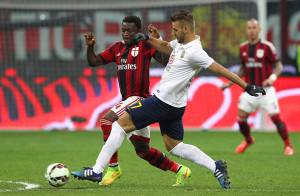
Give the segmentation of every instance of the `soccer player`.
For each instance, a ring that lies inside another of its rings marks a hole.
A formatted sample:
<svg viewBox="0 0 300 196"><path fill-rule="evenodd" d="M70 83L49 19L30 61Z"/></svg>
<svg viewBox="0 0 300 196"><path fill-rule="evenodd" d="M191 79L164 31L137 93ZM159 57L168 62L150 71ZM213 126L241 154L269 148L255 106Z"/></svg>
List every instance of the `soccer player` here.
<svg viewBox="0 0 300 196"><path fill-rule="evenodd" d="M90 66L97 66L115 62L117 65L118 80L122 97L122 101L114 106L103 116L99 116L96 125L97 128L101 128L103 132L103 139L106 141L111 131L112 123L117 120L124 113L127 106L141 100L149 95L149 72L150 60L153 57L162 64L167 64L168 56L161 54L144 41L133 45L132 36L141 31L141 21L139 17L135 16L126 16L122 22L122 33L123 41L116 42L99 54L97 56L94 51L95 37L92 33L85 34L85 39L87 47L87 58ZM191 173L190 169L169 159L159 150L149 146L150 140L150 132L149 125L127 135L134 147L137 155L148 162L152 165L164 171L168 170L177 173L176 185L184 185L184 175L186 172ZM122 175L122 171L118 162L117 150L110 159L107 171L103 179L99 184L104 186L112 184L116 180ZM151 32L151 34L159 39L159 34L156 29ZM87 180L100 181L99 179L87 178Z"/></svg>
<svg viewBox="0 0 300 196"><path fill-rule="evenodd" d="M207 68L214 72L226 77L243 88L250 94L257 97L259 93L264 93L263 89L247 84L235 74L231 72L213 60L202 48L199 36L195 35L195 22L192 14L188 11L183 10L173 14L171 18L173 34L177 38L169 43L165 41L153 38L141 33L136 34L134 37L135 42L146 42L150 44L159 51L170 56L168 64L165 68L159 85L153 96L147 98L130 105L126 111L117 121L112 124L112 131L101 151L92 170L86 169L82 171L77 171L75 174L79 176L101 176L104 169L113 153L121 146L126 134L138 129L145 127L153 123L158 122L160 126L161 132L166 149L172 154L195 163L208 169L213 173L219 182L222 188L228 189L230 185L226 162L221 160L215 161L194 145L183 143L183 137L184 131L182 121L182 117L184 113L187 102L187 94L189 86L193 77L198 74L201 68ZM187 177L191 174L187 173ZM153 27L149 26L150 30Z"/></svg>
<svg viewBox="0 0 300 196"><path fill-rule="evenodd" d="M235 152L240 154L244 152L248 147L254 143L254 139L250 133L250 128L247 122L248 116L258 108L262 108L266 111L277 128L277 130L284 143L284 155L293 155L294 151L288 136L286 125L280 118L280 112L275 90L273 84L282 71L282 64L277 55L274 45L270 42L263 40L259 38L260 27L259 22L255 19L247 20L246 29L248 40L240 45L240 57L241 65L238 74L240 77L245 76L246 83L247 82L264 88L267 94L266 96L257 98L258 97L252 97L244 93L241 94L238 106L238 119L239 129L244 138L244 139L236 148ZM229 82L221 87L224 89L231 86L233 82ZM274 64L275 68L273 69Z"/></svg>

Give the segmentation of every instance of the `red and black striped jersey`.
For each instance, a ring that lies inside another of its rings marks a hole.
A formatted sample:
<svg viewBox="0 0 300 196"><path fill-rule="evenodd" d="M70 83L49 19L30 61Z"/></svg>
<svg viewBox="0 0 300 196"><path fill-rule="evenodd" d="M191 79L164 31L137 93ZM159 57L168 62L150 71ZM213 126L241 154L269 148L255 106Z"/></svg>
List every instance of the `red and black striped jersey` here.
<svg viewBox="0 0 300 196"><path fill-rule="evenodd" d="M271 42L259 40L259 42L255 44L251 44L248 42L246 42L240 45L240 57L241 63L243 67L245 79L246 82L252 84L259 86L262 86L262 82L268 78L273 72L273 67L278 60L277 54L274 46Z"/></svg>
<svg viewBox="0 0 300 196"><path fill-rule="evenodd" d="M103 58L105 63L109 63L113 62L117 64L117 69L118 81L123 101L130 96L138 96L145 97L149 96L149 70L151 58L155 55L156 50L144 41L140 41L137 45L133 45L127 46L122 41L116 42L99 54Z"/></svg>

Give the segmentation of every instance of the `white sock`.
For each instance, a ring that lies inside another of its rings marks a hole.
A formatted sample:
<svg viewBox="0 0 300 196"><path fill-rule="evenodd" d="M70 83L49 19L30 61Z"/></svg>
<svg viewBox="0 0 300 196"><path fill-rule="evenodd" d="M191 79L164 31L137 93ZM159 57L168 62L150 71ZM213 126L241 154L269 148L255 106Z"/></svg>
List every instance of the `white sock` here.
<svg viewBox="0 0 300 196"><path fill-rule="evenodd" d="M124 138L125 138L126 134L122 127L117 123L119 122L114 122L112 125L112 129L109 137L107 141L106 141L99 154L95 164L93 167L93 171L96 173L100 173L103 172L113 154L117 151L123 142Z"/></svg>
<svg viewBox="0 0 300 196"><path fill-rule="evenodd" d="M211 171L214 172L216 168L214 160L195 146L189 144L185 144L182 142L181 142L173 148L170 152L171 153L174 155L193 162L201 166L205 167Z"/></svg>

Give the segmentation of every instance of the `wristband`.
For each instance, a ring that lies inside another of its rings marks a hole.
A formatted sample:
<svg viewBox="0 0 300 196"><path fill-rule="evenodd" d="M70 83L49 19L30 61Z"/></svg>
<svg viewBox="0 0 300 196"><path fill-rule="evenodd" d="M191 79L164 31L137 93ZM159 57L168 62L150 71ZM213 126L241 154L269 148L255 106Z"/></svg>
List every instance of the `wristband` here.
<svg viewBox="0 0 300 196"><path fill-rule="evenodd" d="M269 77L269 79L274 82L277 80L277 75L273 73L273 75L272 73Z"/></svg>

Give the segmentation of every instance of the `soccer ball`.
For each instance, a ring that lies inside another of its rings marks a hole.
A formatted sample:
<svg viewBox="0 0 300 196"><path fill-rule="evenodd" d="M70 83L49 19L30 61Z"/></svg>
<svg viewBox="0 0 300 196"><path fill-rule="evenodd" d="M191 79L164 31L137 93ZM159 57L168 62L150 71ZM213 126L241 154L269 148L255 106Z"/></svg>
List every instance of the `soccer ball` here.
<svg viewBox="0 0 300 196"><path fill-rule="evenodd" d="M48 166L45 175L45 177L48 181L51 186L58 187L65 185L67 183L69 179L70 173L67 167L67 166L62 163L53 163Z"/></svg>

